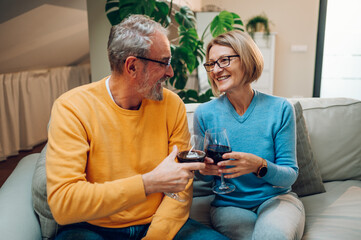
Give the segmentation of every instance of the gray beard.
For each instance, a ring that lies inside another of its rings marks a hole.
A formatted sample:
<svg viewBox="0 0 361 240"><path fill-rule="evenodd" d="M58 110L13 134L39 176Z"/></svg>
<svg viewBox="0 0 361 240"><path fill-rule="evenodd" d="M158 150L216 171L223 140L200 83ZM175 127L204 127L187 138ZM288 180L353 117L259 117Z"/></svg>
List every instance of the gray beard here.
<svg viewBox="0 0 361 240"><path fill-rule="evenodd" d="M162 85L158 92L157 86L161 81L162 83L162 79L158 81L151 89L148 93L149 94L146 94L145 98L151 100L159 101L163 100L163 89Z"/></svg>
<svg viewBox="0 0 361 240"><path fill-rule="evenodd" d="M156 84L147 92L146 92L149 87L148 80L149 82L149 77L148 73L145 73L145 80L140 84L138 92L142 94L147 99L152 100L159 101L163 100L163 86L160 87L159 92L157 88L158 84L163 82L167 80L168 77L160 78L162 79L158 80Z"/></svg>

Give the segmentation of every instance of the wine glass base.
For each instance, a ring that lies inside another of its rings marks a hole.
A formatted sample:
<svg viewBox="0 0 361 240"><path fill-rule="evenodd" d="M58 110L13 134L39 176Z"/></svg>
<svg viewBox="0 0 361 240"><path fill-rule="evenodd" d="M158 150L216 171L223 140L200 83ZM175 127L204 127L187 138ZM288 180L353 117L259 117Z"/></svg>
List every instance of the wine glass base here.
<svg viewBox="0 0 361 240"><path fill-rule="evenodd" d="M223 185L218 185L213 187L212 190L214 193L219 194L227 194L233 192L235 190L235 186L232 184L226 183Z"/></svg>
<svg viewBox="0 0 361 240"><path fill-rule="evenodd" d="M164 193L165 195L171 198L180 202L185 202L186 200L181 198L177 193Z"/></svg>

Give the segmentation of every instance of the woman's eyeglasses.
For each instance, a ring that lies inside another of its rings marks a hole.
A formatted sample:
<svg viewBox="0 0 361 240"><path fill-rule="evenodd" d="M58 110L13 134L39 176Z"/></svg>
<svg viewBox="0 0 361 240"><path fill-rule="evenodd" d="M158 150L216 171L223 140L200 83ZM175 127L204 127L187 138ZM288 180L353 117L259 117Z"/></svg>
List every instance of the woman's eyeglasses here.
<svg viewBox="0 0 361 240"><path fill-rule="evenodd" d="M205 68L207 72L212 72L214 70L215 66L215 64L217 64L219 68L223 68L229 66L230 64L230 59L233 57L241 57L238 55L231 55L227 56L224 56L220 58L215 61L212 61L204 63L203 65Z"/></svg>

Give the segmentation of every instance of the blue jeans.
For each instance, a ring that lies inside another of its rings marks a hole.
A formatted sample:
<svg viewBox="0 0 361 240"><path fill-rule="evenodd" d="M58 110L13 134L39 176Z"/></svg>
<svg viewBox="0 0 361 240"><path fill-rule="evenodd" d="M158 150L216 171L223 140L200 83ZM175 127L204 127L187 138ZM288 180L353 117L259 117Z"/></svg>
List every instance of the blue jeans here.
<svg viewBox="0 0 361 240"><path fill-rule="evenodd" d="M58 234L55 239L58 240L106 240L141 239L146 235L149 225L150 224L132 226L124 228L106 228L95 226L84 222L68 225L63 227ZM228 240L228 238L219 233L212 229L198 222L191 219L188 219L187 221L179 231L173 240L200 240L204 239L209 240ZM162 236L159 236L159 239L162 239Z"/></svg>
<svg viewBox="0 0 361 240"><path fill-rule="evenodd" d="M276 240L293 240L301 239L303 234L305 222L305 213L303 204L298 198L296 194L291 192L291 193L280 195L267 200L255 209L245 209L237 207L211 207L211 218L213 227L218 231L231 239L238 240L244 239L261 240L269 239Z"/></svg>

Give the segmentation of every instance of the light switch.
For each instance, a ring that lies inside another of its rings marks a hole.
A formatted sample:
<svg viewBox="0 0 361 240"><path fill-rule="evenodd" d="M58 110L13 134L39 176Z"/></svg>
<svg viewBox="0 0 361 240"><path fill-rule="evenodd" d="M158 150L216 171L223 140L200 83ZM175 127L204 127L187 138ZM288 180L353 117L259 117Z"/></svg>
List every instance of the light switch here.
<svg viewBox="0 0 361 240"><path fill-rule="evenodd" d="M306 45L291 45L291 51L294 52L307 52L308 48L308 46Z"/></svg>

